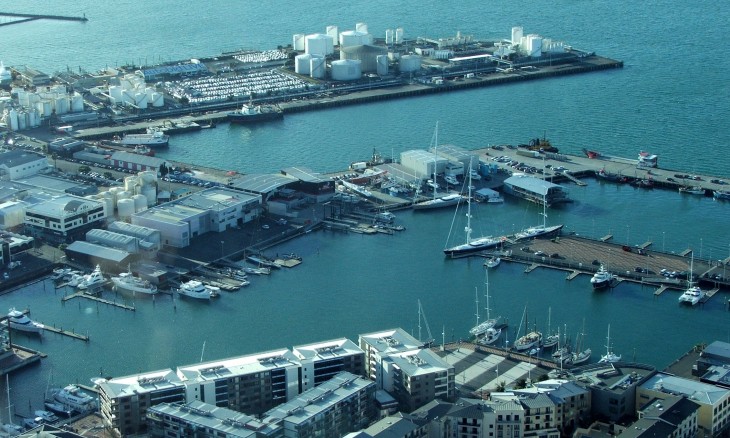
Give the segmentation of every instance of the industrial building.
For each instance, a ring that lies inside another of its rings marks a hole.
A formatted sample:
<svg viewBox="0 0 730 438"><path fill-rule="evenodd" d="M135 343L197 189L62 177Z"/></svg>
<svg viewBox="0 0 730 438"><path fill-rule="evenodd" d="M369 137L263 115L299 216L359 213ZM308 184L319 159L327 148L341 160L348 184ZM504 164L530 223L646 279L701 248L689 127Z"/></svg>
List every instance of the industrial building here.
<svg viewBox="0 0 730 438"><path fill-rule="evenodd" d="M115 151L111 157L111 162L114 167L136 171L152 171L157 172L163 164L167 164L164 159L142 155L124 151Z"/></svg>
<svg viewBox="0 0 730 438"><path fill-rule="evenodd" d="M480 161L479 155L460 147L449 144L444 144L430 150L432 152L448 160L449 164L458 163L458 164L450 173L448 168L444 170L445 174L451 174L452 176L467 175L470 170L478 170ZM458 169L462 169L459 174Z"/></svg>
<svg viewBox="0 0 730 438"><path fill-rule="evenodd" d="M439 155L425 150L416 149L402 152L400 156L400 162L403 167L413 172L416 177L422 180L433 178L433 174L443 174L449 160Z"/></svg>
<svg viewBox="0 0 730 438"><path fill-rule="evenodd" d="M70 155L76 152L82 151L87 145L85 142L71 138L58 138L48 143L48 151L52 153L56 153L60 155Z"/></svg>
<svg viewBox="0 0 730 438"><path fill-rule="evenodd" d="M8 180L15 180L33 175L46 170L48 167L48 160L44 155L23 150L13 150L0 154L0 178Z"/></svg>
<svg viewBox="0 0 730 438"><path fill-rule="evenodd" d="M49 75L32 68L25 66L21 66L23 67L15 68L16 72L19 74L21 79L25 84L33 86L40 86L50 84L51 78Z"/></svg>
<svg viewBox="0 0 730 438"><path fill-rule="evenodd" d="M360 430L368 426L375 417L374 406L375 383L371 381L350 373L343 372L338 374L328 381L303 393L294 399L272 409L264 414L263 421L270 424L279 424L284 430L284 436L301 438L332 437L339 437L344 436L348 433Z"/></svg>
<svg viewBox="0 0 730 438"><path fill-rule="evenodd" d="M504 193L521 198L540 205L544 205L550 207L560 203L570 202L567 192L563 186L544 180L521 174L509 177L504 182Z"/></svg>
<svg viewBox="0 0 730 438"><path fill-rule="evenodd" d="M128 266L137 259L135 255L127 251L80 240L76 240L68 245L64 251L68 260L81 264L89 266L99 265L103 272L111 272L116 273L126 271Z"/></svg>
<svg viewBox="0 0 730 438"><path fill-rule="evenodd" d="M281 174L295 179L296 181L288 185L287 188L301 193L310 198L315 202L319 203L327 201L334 195L335 189L335 184L330 178L326 177L307 168L297 167L290 167L281 170Z"/></svg>
<svg viewBox="0 0 730 438"><path fill-rule="evenodd" d="M108 231L126 235L134 237L140 240L140 245L144 247L148 247L155 252L161 248L161 234L159 230L149 228L131 224L120 221L111 222L107 227Z"/></svg>
<svg viewBox="0 0 730 438"><path fill-rule="evenodd" d="M24 224L26 233L34 237L40 237L52 242L59 243L70 242L76 240L83 240L86 232L91 229L100 227L106 218L104 204L98 201L67 195L62 195L30 206L26 209Z"/></svg>
<svg viewBox="0 0 730 438"><path fill-rule="evenodd" d="M161 231L161 245L183 248L190 244L190 239L209 232L221 232L248 222L261 214L261 200L260 196L243 193L239 191L218 187L214 187L193 194L132 215L132 224L146 227Z"/></svg>

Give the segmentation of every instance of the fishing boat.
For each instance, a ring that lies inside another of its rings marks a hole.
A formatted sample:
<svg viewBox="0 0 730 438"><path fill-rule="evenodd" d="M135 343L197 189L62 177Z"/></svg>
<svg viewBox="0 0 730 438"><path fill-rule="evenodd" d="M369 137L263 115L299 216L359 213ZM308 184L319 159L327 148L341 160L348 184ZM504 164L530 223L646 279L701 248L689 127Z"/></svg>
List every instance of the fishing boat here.
<svg viewBox="0 0 730 438"><path fill-rule="evenodd" d="M466 239L464 243L451 247L444 248L444 254L449 257L455 257L480 251L494 248L502 244L505 238L501 237L487 236L474 239L471 236L472 231L471 226L471 198L472 200L471 191L471 175L470 173L469 181L468 198L466 199L467 207L467 224L465 228Z"/></svg>
<svg viewBox="0 0 730 438"><path fill-rule="evenodd" d="M611 348L610 337L610 323L608 326L606 350L606 354L601 356L599 363L613 363L617 362L621 360L622 356L614 353Z"/></svg>
<svg viewBox="0 0 730 438"><path fill-rule="evenodd" d="M158 292L157 286L147 281L135 276L130 272L123 272L116 276L112 276L111 280L116 290L126 292L147 294L152 295Z"/></svg>
<svg viewBox="0 0 730 438"><path fill-rule="evenodd" d="M77 413L89 413L97 409L97 400L93 397L85 393L76 385L71 384L63 388L56 388L51 390L50 393L52 397L55 401Z"/></svg>
<svg viewBox="0 0 730 438"><path fill-rule="evenodd" d="M158 130L151 131L141 134L125 134L119 142L122 145L130 146L139 145L143 145L153 147L164 147L169 145L169 136Z"/></svg>
<svg viewBox="0 0 730 438"><path fill-rule="evenodd" d="M518 232L513 236L515 241L522 241L536 238L552 236L559 233L563 226L563 224L551 226L546 226L547 213L546 215L547 202L545 197L543 197L543 211L541 214L543 221L541 225L530 227Z"/></svg>
<svg viewBox="0 0 730 438"><path fill-rule="evenodd" d="M496 256L493 256L485 260L484 265L487 268L494 268L498 266L501 262L501 258Z"/></svg>
<svg viewBox="0 0 730 438"><path fill-rule="evenodd" d="M191 280L181 284L178 290L179 295L197 299L209 300L218 296L219 288L206 285L197 280Z"/></svg>
<svg viewBox="0 0 730 438"><path fill-rule="evenodd" d="M239 124L252 124L283 119L283 111L278 106L268 105L254 105L251 98L249 102L242 105L241 109L227 113L226 120L232 123Z"/></svg>
<svg viewBox="0 0 730 438"><path fill-rule="evenodd" d="M714 190L713 193L713 198L717 200L730 200L730 191L720 190Z"/></svg>
<svg viewBox="0 0 730 438"><path fill-rule="evenodd" d="M683 187L679 187L678 191L681 193L685 194L698 195L704 195L705 193L705 189L699 186L681 186Z"/></svg>
<svg viewBox="0 0 730 438"><path fill-rule="evenodd" d="M85 276L79 282L77 286L80 289L88 289L104 284L107 280L103 276L99 265L97 265L92 273Z"/></svg>
<svg viewBox="0 0 730 438"><path fill-rule="evenodd" d="M612 274L607 270L603 264L601 264L597 272L591 277L590 282L594 290L603 289L611 285L616 278L616 276Z"/></svg>
<svg viewBox="0 0 730 438"><path fill-rule="evenodd" d="M593 159L601 158L602 156L600 152L596 151L589 150L585 148L582 149L583 152L588 158Z"/></svg>
<svg viewBox="0 0 730 438"><path fill-rule="evenodd" d="M12 329L30 333L40 333L44 330L44 325L30 319L24 312L11 308L8 313L7 318L3 323L4 325L8 326Z"/></svg>

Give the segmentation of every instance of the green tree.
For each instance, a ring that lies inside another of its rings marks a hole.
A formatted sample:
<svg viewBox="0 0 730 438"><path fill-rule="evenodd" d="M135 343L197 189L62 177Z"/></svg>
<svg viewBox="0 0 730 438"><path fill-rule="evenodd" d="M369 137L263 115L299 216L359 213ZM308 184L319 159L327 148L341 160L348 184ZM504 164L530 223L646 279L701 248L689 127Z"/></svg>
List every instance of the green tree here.
<svg viewBox="0 0 730 438"><path fill-rule="evenodd" d="M113 177L112 173L107 171L108 172L104 172L103 175L105 179L113 179Z"/></svg>
<svg viewBox="0 0 730 438"><path fill-rule="evenodd" d="M86 173L91 171L90 167L87 165L81 165L80 167L79 165L78 172L81 173Z"/></svg>
<svg viewBox="0 0 730 438"><path fill-rule="evenodd" d="M504 392L506 388L506 383L504 380L500 380L502 381L499 381L495 388L495 392Z"/></svg>
<svg viewBox="0 0 730 438"><path fill-rule="evenodd" d="M527 383L525 378L519 378L515 383L514 389L521 389L526 388L526 383Z"/></svg>

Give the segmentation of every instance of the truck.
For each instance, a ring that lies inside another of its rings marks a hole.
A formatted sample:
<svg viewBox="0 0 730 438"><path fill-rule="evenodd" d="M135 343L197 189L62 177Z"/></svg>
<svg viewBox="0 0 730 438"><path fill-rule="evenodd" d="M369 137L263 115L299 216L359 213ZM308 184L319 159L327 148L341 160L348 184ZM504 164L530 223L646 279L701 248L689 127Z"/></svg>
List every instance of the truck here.
<svg viewBox="0 0 730 438"><path fill-rule="evenodd" d="M540 156L540 152L538 151L519 149L515 152L519 155L535 158L539 158Z"/></svg>

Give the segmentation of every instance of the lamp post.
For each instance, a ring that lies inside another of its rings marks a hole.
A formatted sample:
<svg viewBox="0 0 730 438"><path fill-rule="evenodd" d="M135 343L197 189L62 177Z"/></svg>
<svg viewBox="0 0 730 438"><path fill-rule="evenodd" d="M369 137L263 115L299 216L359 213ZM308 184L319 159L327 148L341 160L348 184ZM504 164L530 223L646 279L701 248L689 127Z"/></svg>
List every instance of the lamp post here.
<svg viewBox="0 0 730 438"><path fill-rule="evenodd" d="M663 238L662 236L662 252L665 252L665 233L663 230L662 234Z"/></svg>

